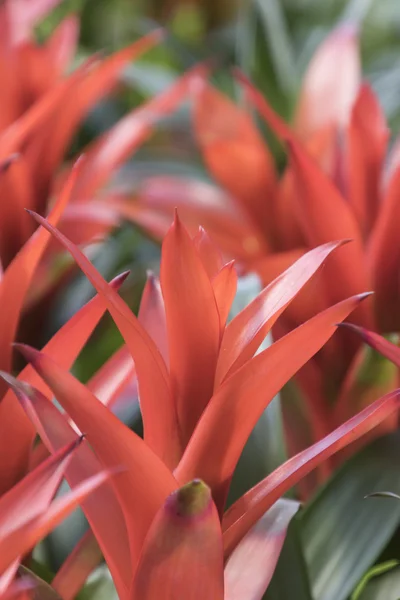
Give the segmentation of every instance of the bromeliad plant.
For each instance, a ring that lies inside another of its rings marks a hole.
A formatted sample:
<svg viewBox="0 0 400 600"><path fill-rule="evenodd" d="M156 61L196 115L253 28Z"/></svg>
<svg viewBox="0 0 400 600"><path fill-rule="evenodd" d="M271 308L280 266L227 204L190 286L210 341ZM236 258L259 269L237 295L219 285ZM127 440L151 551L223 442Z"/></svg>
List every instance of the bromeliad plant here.
<svg viewBox="0 0 400 600"><path fill-rule="evenodd" d="M177 216L163 243L159 286L153 276L146 287L139 322L112 287L108 285L81 251L48 221L36 214L36 218L70 253L93 284L119 328L134 362L139 389L144 431L144 440L127 428L91 391L64 369L50 353L19 345L20 350L66 411L62 413L38 390L3 373L50 453L77 438L69 417L85 435L89 444L82 444L64 473L72 488L101 469L122 469L82 506L111 572L120 597L144 600L171 598L230 600L238 598L260 599L269 582L285 536L286 527L297 508L294 503L278 499L320 463L378 425L399 409L398 390L380 399L314 445L295 456L255 486L224 512L227 494L236 464L256 421L279 390L335 333L338 324L360 305L366 294L356 295L322 311L255 356L257 350L269 330L329 255L340 251L341 242L331 242L310 251L262 291L253 302L226 325L229 309L236 290L236 274L232 263L226 264L203 229L192 239ZM91 540L90 534L84 538L64 567L74 573ZM82 567L76 585L70 576L71 598L82 582ZM266 569L264 562L265 551L270 558ZM109 380L113 382L113 371L109 369Z"/></svg>
<svg viewBox="0 0 400 600"><path fill-rule="evenodd" d="M206 165L221 189L188 179L166 177L152 178L140 188L135 201L123 203L122 212L156 236L162 234L167 216L176 204L186 224L193 230L199 223L205 226L227 256L237 258L245 270L257 272L266 285L312 247L338 239L352 239L350 243L337 251L317 277L291 305L274 328L274 337L279 338L316 312L349 295L373 289L376 293L353 313L352 320L359 325L385 334L400 330L398 271L400 248L397 232L399 176L397 149L385 165L388 131L378 100L368 83L362 83L356 29L346 25L333 32L316 53L305 76L293 124L289 126L277 115L243 73L235 72L236 81L242 86L247 103L256 109L269 128L288 148L289 163L279 179L270 153L248 112L219 92L203 78L193 81L192 89L194 131ZM343 331L298 374L297 382L302 392L312 439L317 439L396 384L397 371L389 367L366 386L364 373L378 367L356 340Z"/></svg>

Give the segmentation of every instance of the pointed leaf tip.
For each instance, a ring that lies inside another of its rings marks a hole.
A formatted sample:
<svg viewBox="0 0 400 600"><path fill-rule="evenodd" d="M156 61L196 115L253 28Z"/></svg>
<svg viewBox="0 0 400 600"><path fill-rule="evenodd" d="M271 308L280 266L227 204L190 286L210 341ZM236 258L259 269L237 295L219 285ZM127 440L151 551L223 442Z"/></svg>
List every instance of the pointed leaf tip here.
<svg viewBox="0 0 400 600"><path fill-rule="evenodd" d="M189 518L199 516L205 512L210 507L211 499L211 492L209 487L199 479L194 479L194 480L186 484L171 494L166 501L166 508L173 512L178 517Z"/></svg>
<svg viewBox="0 0 400 600"><path fill-rule="evenodd" d="M27 362L31 363L33 365L40 360L40 352L28 345L20 343L13 343L12 346L21 353L21 355L25 358Z"/></svg>

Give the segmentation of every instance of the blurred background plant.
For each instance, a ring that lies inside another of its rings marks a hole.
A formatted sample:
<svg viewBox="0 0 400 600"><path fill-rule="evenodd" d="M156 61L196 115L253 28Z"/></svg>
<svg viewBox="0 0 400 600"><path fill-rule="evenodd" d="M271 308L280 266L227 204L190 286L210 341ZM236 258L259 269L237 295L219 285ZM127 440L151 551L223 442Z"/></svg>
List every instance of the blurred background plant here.
<svg viewBox="0 0 400 600"><path fill-rule="evenodd" d="M236 99L240 95L232 81L229 68L237 64L248 74L278 112L287 119L291 117L303 73L315 49L324 37L340 22L351 21L359 24L363 72L377 93L395 138L400 128L400 12L397 0L194 0L64 0L37 28L38 40L45 40L65 16L75 11L81 17L81 33L77 64L98 50L109 53L126 45L161 23L166 29L166 40L125 70L118 94L99 103L87 118L69 152L75 154L91 140L110 127L130 109L163 90L186 70L201 61L211 59L215 68L212 75L213 84ZM400 596L400 569L380 570L376 566L400 557L400 539L396 530L400 521L400 508L394 500L364 499L365 494L385 488L400 493L399 434L395 433L373 443L348 462L292 522L282 556L267 598L310 600L346 600L360 581L365 582L356 597L360 600L375 598L395 600ZM156 132L119 174L119 181L126 186L134 185L153 174L193 175L205 181L209 180L193 137L187 108L183 108L159 123ZM97 253L94 263L108 279L127 267L133 272L124 289L125 298L136 311L145 281L146 268L157 268L160 248L130 224L126 224L113 234ZM236 497L275 467L285 453L278 426L280 415L277 409L274 416L270 411L260 423L245 451L235 477L232 498ZM122 341L107 316L78 359L73 371L85 382ZM84 276L76 275L71 285L58 296L43 332L43 342L94 293ZM51 556L53 567L61 562L81 530L82 522L77 517L50 536L43 548L43 555ZM108 576L102 572L94 585L93 597L98 598L104 581L104 597L110 597ZM259 283L255 279L243 283L240 292L249 298L256 294ZM283 156L278 145L269 139L278 163L282 164Z"/></svg>

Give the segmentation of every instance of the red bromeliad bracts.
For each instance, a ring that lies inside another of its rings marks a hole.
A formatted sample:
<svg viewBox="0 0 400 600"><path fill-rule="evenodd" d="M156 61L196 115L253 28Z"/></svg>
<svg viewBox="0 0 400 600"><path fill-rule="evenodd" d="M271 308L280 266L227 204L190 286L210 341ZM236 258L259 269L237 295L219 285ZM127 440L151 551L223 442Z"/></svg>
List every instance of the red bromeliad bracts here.
<svg viewBox="0 0 400 600"><path fill-rule="evenodd" d="M227 325L227 317L236 288L236 274L232 263L224 264L219 251L202 229L192 239L177 216L163 243L159 282L150 276L137 319L111 285L107 284L81 251L48 221L35 214L35 219L67 249L93 284L126 341L102 385L85 387L67 371L59 355L46 348L43 353L21 344L19 349L31 364L29 374L36 372L34 386L24 383L25 373L17 380L6 374L1 375L17 396L8 400L19 422L34 426L47 450L52 453L78 439L69 418L86 436L64 473L74 493L77 485L102 471L119 470L81 505L93 532L84 536L57 576L54 585L66 600L73 597L100 557L94 537L104 555L121 599L150 600L176 598L222 600L260 600L271 578L289 523L298 505L279 498L319 464L396 413L400 404L398 390L375 402L320 441L287 461L224 512L227 491L239 456L259 416L280 389L333 335L338 325L359 305L366 295L356 295L323 310L260 353L254 354L273 325L328 257L341 251L342 242L326 243L304 254L299 260L265 289ZM114 416L100 396L108 385L114 388L127 356L135 364L145 436L143 440ZM53 392L65 414L49 401ZM264 557L270 557L267 570Z"/></svg>
<svg viewBox="0 0 400 600"><path fill-rule="evenodd" d="M0 209L0 368L9 371L12 366L12 346L23 313L53 288L57 275L53 266L61 249L44 230L35 231L35 224L23 209L32 209L46 216L53 225L57 225L77 243L84 244L105 233L118 221L115 213L96 204L96 195L107 183L115 171L152 131L154 120L170 110L178 99L186 93L187 78L183 77L165 92L129 114L103 135L92 142L76 165L71 167L63 162L68 146L85 116L98 100L115 88L120 72L128 62L161 40L159 31L150 34L106 59L92 59L69 75L65 75L70 59L74 53L77 35L76 18L66 19L43 46L38 46L32 36L33 26L58 2L42 0L7 0L0 5L0 75L4 83L0 101L0 192L3 199ZM10 404L10 397L3 383L0 387L0 494L4 493L26 473L33 459L30 455L34 432L29 423L17 419L18 406ZM46 346L63 361L65 369L71 366L105 311L105 306L101 298L96 298L75 315ZM102 387L109 362L93 383L96 390ZM111 401L115 391L108 388L102 392L105 402ZM123 279L116 279L113 285L117 288ZM21 331L19 337L24 340L26 331Z"/></svg>
<svg viewBox="0 0 400 600"><path fill-rule="evenodd" d="M286 124L242 73L236 72L234 76L243 89L248 105L255 108L270 129L288 147L288 165L279 178L270 153L248 112L235 104L199 76L193 80L191 92L194 130L206 164L219 188L189 179L155 177L142 185L133 201L120 201L120 212L157 236L162 236L173 206L178 206L184 222L193 232L200 222L227 256L236 258L245 270L256 271L266 285L312 247L339 239L353 240L337 251L317 277L291 305L274 330L275 337L279 338L316 312L347 296L371 289L376 293L351 315L354 323L384 333L400 331L400 278L400 239L398 235L400 171L396 149L386 163L388 131L379 103L368 83L362 83L356 30L347 25L333 32L316 53L305 76L293 124ZM356 338L343 331L299 373L297 380L302 392L314 441L392 387L397 381L397 370L389 365L383 375L367 385L360 370L373 368L373 360Z"/></svg>
<svg viewBox="0 0 400 600"><path fill-rule="evenodd" d="M3 84L0 102L0 194L4 200L0 207L0 316L2 336L0 354L1 368L9 368L12 341L22 312L40 301L54 286L60 275L58 247L41 234L35 236L35 225L23 209L31 209L46 216L52 211L52 222L79 244L86 244L105 235L119 220L113 209L96 204L96 197L121 165L152 132L154 121L170 110L186 90L187 78L183 78L162 94L127 115L113 127L89 145L76 173L63 161L68 148L83 120L96 103L116 87L120 73L127 63L158 43L162 37L160 30L153 32L104 60L94 56L70 74L66 75L77 41L78 23L74 16L64 20L46 43L40 46L33 40L32 28L58 1L5 0L0 7L0 74ZM36 285L30 285L34 275Z"/></svg>

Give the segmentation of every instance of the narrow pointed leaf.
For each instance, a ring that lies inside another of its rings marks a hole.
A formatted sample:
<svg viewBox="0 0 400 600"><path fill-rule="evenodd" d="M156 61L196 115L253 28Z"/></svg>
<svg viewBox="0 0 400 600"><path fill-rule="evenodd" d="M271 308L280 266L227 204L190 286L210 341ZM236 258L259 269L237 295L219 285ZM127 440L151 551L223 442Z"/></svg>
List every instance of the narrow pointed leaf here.
<svg viewBox="0 0 400 600"><path fill-rule="evenodd" d="M2 475L0 479L0 494L5 492L26 472L29 456L35 433L34 429L27 418L11 390L7 390L0 403L1 434L0 439L0 460L3 464ZM43 349L56 360L61 367L69 369L105 312L106 308L102 295L98 295L81 308L66 324L61 327ZM38 376L32 367L28 364L17 378L35 386L51 399L52 394L48 387ZM110 284L116 291L120 288L128 273L124 273L113 280Z"/></svg>
<svg viewBox="0 0 400 600"><path fill-rule="evenodd" d="M362 339L367 344L394 363L396 366L400 367L400 348L382 336L376 333L346 322L346 324L342 325L359 335Z"/></svg>
<svg viewBox="0 0 400 600"><path fill-rule="evenodd" d="M234 103L203 80L199 78L193 82L192 93L194 100L194 128L207 165L216 180L226 190L241 204L252 220L254 227L270 230L273 216L271 199L275 188L275 176L273 162L268 150L250 117L244 110L237 107Z"/></svg>
<svg viewBox="0 0 400 600"><path fill-rule="evenodd" d="M362 232L366 237L374 226L380 208L381 178L381 173L385 157L388 138L388 131L384 115L376 97L368 84L364 84L360 90L351 114L350 124L348 130L348 168L349 198L359 222Z"/></svg>
<svg viewBox="0 0 400 600"><path fill-rule="evenodd" d="M140 438L111 413L88 389L70 374L64 371L46 355L26 346L18 345L20 350L53 391L56 398L76 424L85 434L96 455L105 468L124 467L123 471L111 480L114 489L118 497L125 516L132 556L132 564L134 564L142 541L149 525L166 495L176 487L175 480L167 468ZM153 474L152 479L148 477L149 472Z"/></svg>
<svg viewBox="0 0 400 600"><path fill-rule="evenodd" d="M124 302L118 295L105 281L84 254L59 231L35 213L34 218L46 229L69 251L94 287L102 296L132 355L140 382L141 409L144 423L146 443L168 464L173 465L179 455L176 414L170 391L166 367L161 355L153 341Z"/></svg>
<svg viewBox="0 0 400 600"><path fill-rule="evenodd" d="M233 260L232 262L226 264L212 280L212 285L219 314L220 320L221 336L225 329L226 323L236 294L238 277L235 268L235 264Z"/></svg>
<svg viewBox="0 0 400 600"><path fill-rule="evenodd" d="M7 493L2 496L0 500L1 519L0 524L0 535L2 539L40 514L47 509L61 482L73 452L81 442L80 438L76 439L63 447L56 453L50 457L35 470L30 473Z"/></svg>
<svg viewBox="0 0 400 600"><path fill-rule="evenodd" d="M319 247L307 253L268 286L243 310L231 321L225 330L221 344L221 351L217 367L216 382L220 382L239 368L252 357L276 321L291 301L323 263L332 251L342 244L342 242L332 242Z"/></svg>
<svg viewBox="0 0 400 600"><path fill-rule="evenodd" d="M285 493L303 477L310 472L319 464L369 431L400 408L400 391L397 390L378 400L314 445L290 459L236 502L226 513L223 524L225 553L229 555L243 536L262 514L267 510Z"/></svg>
<svg viewBox="0 0 400 600"><path fill-rule="evenodd" d="M160 279L165 306L169 345L170 371L172 390L176 403L181 437L184 445L187 443L200 416L212 395L220 338L220 325L219 314L211 282L191 239L177 216L175 221L163 242Z"/></svg>
<svg viewBox="0 0 400 600"><path fill-rule="evenodd" d="M44 537L62 521L67 516L93 491L107 480L110 475L106 471L94 476L83 483L68 494L53 502L50 506L43 514L36 517L16 530L0 540L0 571L6 569L12 562L17 557L24 554L34 546L38 541Z"/></svg>
<svg viewBox="0 0 400 600"><path fill-rule="evenodd" d="M148 272L147 277L147 281L142 294L138 316L138 320L142 324L157 346L164 360L166 365L169 365L168 342L166 324L165 308L159 280L153 273Z"/></svg>
<svg viewBox="0 0 400 600"><path fill-rule="evenodd" d="M218 502L222 503L239 456L252 430L262 413L284 384L323 346L336 330L336 324L346 318L358 305L364 296L356 296L331 307L311 319L273 344L248 362L225 381L218 389L210 401L191 439L175 474L179 481L188 481L194 472L210 485Z"/></svg>
<svg viewBox="0 0 400 600"><path fill-rule="evenodd" d="M128 537L124 517L113 489L110 483L106 482L103 486L94 492L82 505L82 509L99 544L109 567L117 587L121 594L126 594L129 587L131 576L131 564ZM50 452L56 452L61 447L76 440L77 436L64 415L36 389L9 376L1 374L18 398L27 415L31 420L42 440ZM87 443L84 440L65 470L65 478L73 490L84 481L102 470L101 464L95 456Z"/></svg>

